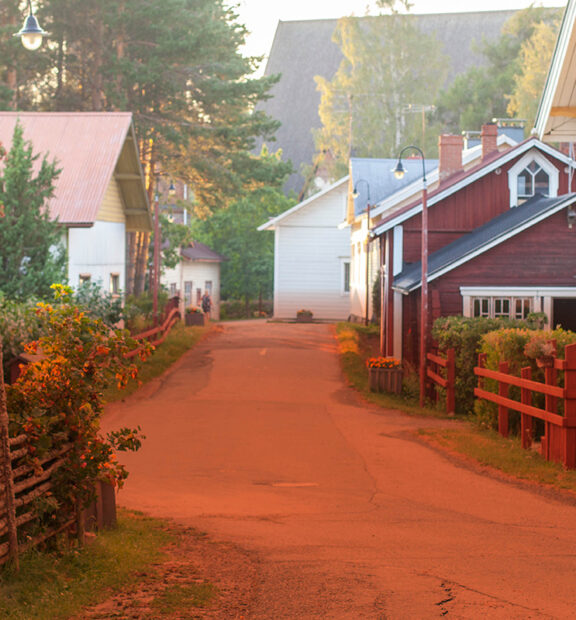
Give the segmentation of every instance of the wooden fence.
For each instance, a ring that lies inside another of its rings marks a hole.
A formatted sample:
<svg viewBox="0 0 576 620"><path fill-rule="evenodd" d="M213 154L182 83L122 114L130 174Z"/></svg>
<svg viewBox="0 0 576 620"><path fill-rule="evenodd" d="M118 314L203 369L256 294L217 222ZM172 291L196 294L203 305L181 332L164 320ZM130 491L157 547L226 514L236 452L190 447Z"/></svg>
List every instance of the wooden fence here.
<svg viewBox="0 0 576 620"><path fill-rule="evenodd" d="M520 378L509 374L509 364L501 361L498 371L485 368L486 357L484 353L479 356L479 364L474 373L479 377L475 394L478 398L494 403L498 406L498 428L501 435L508 436L509 428L509 410L521 413L520 427L521 441L524 448L530 448L534 435L534 418L544 421L544 433L541 440L541 453L548 460L560 462L566 467L572 469L576 468L576 344L565 346L565 360L554 359L552 366L544 369L544 383L532 381L532 371L530 367L522 368ZM535 393L544 395L544 409L533 406ZM486 390L484 384L485 379L495 380L497 387L497 393ZM519 400L511 399L509 393L511 385L519 388ZM564 387L558 386L559 372L563 373Z"/></svg>
<svg viewBox="0 0 576 620"><path fill-rule="evenodd" d="M455 380L456 376L455 365L455 349L449 349L445 358L437 354L427 353L426 375L428 380L446 390L446 400L445 409L447 414L453 415L455 412Z"/></svg>
<svg viewBox="0 0 576 620"><path fill-rule="evenodd" d="M73 514L59 515L58 525L51 527L35 527L35 523L39 523L37 507L39 501L49 496L52 486L52 474L64 464L67 452L72 448L72 444L65 443L41 460L35 468L27 462L26 434L9 438L9 423L2 368L2 351L0 342L0 566L10 560L18 567L18 554L30 547L41 543L65 530L74 528L79 539L83 539L86 513L77 506ZM156 347L163 342L174 325L182 319L178 308L172 308L161 325L133 337L137 340L147 340ZM99 513L103 508L95 507L93 511L99 521L103 517ZM137 355L140 349L138 348L126 355L130 357ZM100 505L103 491L99 487L98 493Z"/></svg>

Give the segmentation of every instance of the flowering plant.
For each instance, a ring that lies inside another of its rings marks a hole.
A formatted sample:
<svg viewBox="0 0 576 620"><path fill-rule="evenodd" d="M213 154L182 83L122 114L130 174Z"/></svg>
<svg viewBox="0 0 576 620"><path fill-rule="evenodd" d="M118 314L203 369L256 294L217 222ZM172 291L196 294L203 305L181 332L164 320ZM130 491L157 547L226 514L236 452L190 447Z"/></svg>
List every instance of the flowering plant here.
<svg viewBox="0 0 576 620"><path fill-rule="evenodd" d="M399 360L395 358L391 357L381 357L374 357L367 360L366 364L368 368L387 368L385 369L399 368L401 364Z"/></svg>
<svg viewBox="0 0 576 620"><path fill-rule="evenodd" d="M32 354L42 353L41 359L24 367L18 380L7 388L7 402L11 417L11 435L26 434L27 461L40 475L43 460L70 445L62 465L53 474L52 501L55 511L58 507L73 506L76 501L86 507L94 497L96 480L101 480L120 487L129 473L116 459L114 451L137 450L143 438L139 429L123 428L105 435L100 433L100 419L104 404L102 392L112 380L122 387L137 376L138 368L124 356L138 346L140 360L146 360L154 349L148 342L138 343L123 330L111 330L103 321L90 317L71 302L72 289L59 285L53 285L55 300L53 304L39 303L36 308L36 314L45 335L25 346L26 352Z"/></svg>
<svg viewBox="0 0 576 620"><path fill-rule="evenodd" d="M188 306L190 307L186 308L186 313L188 314L203 313L202 309L198 307L194 306Z"/></svg>
<svg viewBox="0 0 576 620"><path fill-rule="evenodd" d="M309 317L309 318L313 317L313 312L310 310L306 309L302 309L297 311L297 317Z"/></svg>

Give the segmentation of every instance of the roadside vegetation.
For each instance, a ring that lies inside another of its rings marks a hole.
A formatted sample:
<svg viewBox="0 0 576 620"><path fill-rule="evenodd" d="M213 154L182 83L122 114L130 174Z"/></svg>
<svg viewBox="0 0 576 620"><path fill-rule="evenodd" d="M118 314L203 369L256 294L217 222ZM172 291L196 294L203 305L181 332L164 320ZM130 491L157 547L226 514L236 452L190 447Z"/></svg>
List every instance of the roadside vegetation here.
<svg viewBox="0 0 576 620"><path fill-rule="evenodd" d="M31 551L21 557L19 573L6 568L0 574L0 617L12 620L42 620L68 618L114 591L128 587L136 581L141 573L164 558L162 549L171 541L173 535L162 522L135 513L120 511L117 528L102 532L84 547L68 548L68 541L62 538L52 552Z"/></svg>
<svg viewBox="0 0 576 620"><path fill-rule="evenodd" d="M366 326L348 323L338 323L336 330L342 369L349 383L368 401L384 408L395 409L411 415L446 418L454 421L454 428L422 429L417 433L417 439L425 442L447 454L470 464L504 476L576 495L576 471L565 470L561 464L548 462L535 450L522 450L518 437L502 438L495 430L495 412L485 402L474 404L470 398L470 384L476 379L467 380L465 375L460 374L460 407L455 416L449 418L442 409L431 404L423 409L418 406L419 381L416 368L405 368L403 393L398 395L370 392L366 361L379 353L379 334L377 326ZM466 342L465 348L476 358L478 350L488 353L488 366L497 364L498 354L505 350L508 358L517 363L527 344L542 339L539 322L541 317L535 316L526 324L497 330L498 325L478 324L474 325L467 319L442 319L435 327L437 333L443 332L443 343L448 346L458 346L460 354L465 346L454 341L455 333ZM562 357L563 345L576 341L576 335L562 330L547 333L547 337L558 339L558 356ZM456 326L454 330L448 329L451 321ZM462 373L466 362L461 358Z"/></svg>

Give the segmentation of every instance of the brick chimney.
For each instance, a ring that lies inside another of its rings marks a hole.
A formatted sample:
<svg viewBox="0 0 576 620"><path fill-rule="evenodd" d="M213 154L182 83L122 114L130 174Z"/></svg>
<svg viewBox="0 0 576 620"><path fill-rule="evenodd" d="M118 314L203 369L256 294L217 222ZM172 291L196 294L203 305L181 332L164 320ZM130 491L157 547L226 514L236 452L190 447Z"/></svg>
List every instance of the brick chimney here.
<svg viewBox="0 0 576 620"><path fill-rule="evenodd" d="M462 161L463 139L462 135L441 134L439 138L439 177L440 183L449 176L463 169Z"/></svg>
<svg viewBox="0 0 576 620"><path fill-rule="evenodd" d="M497 142L498 136L498 128L496 124L486 124L482 126L481 134L482 154L482 159L494 152L498 150Z"/></svg>

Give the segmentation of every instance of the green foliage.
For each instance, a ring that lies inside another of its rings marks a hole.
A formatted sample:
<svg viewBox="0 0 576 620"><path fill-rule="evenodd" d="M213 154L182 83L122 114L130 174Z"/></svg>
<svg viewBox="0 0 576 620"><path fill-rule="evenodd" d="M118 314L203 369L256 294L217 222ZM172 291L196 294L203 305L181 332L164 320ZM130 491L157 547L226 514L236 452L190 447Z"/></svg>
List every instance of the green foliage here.
<svg viewBox="0 0 576 620"><path fill-rule="evenodd" d="M487 354L486 367L494 370L498 370L500 362L508 362L510 375L520 376L521 368L531 366L533 380L544 382L544 371L538 367L536 360L540 356L535 352L538 343L556 342L557 352L557 357L563 360L565 347L576 342L576 333L564 330L560 328L545 331L517 328L513 329L503 329L485 334L481 339L480 352ZM474 407L477 421L482 427L497 429L497 405L486 401L476 400ZM512 432L517 431L519 426L519 413L510 411L510 427ZM496 392L497 386L495 381L486 379L483 388L489 391ZM520 393L518 388L511 386L509 392L510 398L520 401ZM541 407L545 404L542 396L536 396L533 405ZM563 378L559 377L559 385L562 385Z"/></svg>
<svg viewBox="0 0 576 620"><path fill-rule="evenodd" d="M123 317L122 300L120 296L112 294L103 290L101 286L97 283L88 281L81 284L73 293L73 303L81 308L90 316L101 320L108 325L112 327L118 324Z"/></svg>
<svg viewBox="0 0 576 620"><path fill-rule="evenodd" d="M434 323L432 335L438 345L440 351L445 353L449 348L454 348L456 355L456 412L463 414L472 413L474 406L474 389L477 384L477 379L474 374L474 368L477 364L482 336L487 333L503 328L518 327L527 327L525 322L506 319L472 318L457 316L448 316L437 319Z"/></svg>
<svg viewBox="0 0 576 620"><path fill-rule="evenodd" d="M224 299L228 298L243 299L247 307L251 299L271 297L273 282L274 236L269 232L261 232L256 229L270 218L283 212L293 205L293 201L285 197L280 190L268 187L256 190L248 196L217 212L205 220L196 220L193 225L193 237L227 258L221 269L221 292Z"/></svg>
<svg viewBox="0 0 576 620"><path fill-rule="evenodd" d="M245 301L241 300L228 299L220 302L220 320L226 320L245 319L271 317L273 312L273 302L267 298L260 301L251 301L247 308Z"/></svg>
<svg viewBox="0 0 576 620"><path fill-rule="evenodd" d="M139 445L138 429L122 429L105 438L99 434L99 421L103 407L102 391L112 380L122 387L137 376L137 366L126 361L125 354L143 344L129 338L126 333L119 330L114 332L100 320L91 318L71 302L72 292L66 287L55 285L55 304L38 303L36 311L44 334L26 346L26 352L41 355L41 360L24 367L21 376L13 385L7 386L7 403L10 416L11 434L25 433L29 463L40 472L42 457L66 443L71 443L72 447L66 454L64 463L53 475L52 494L63 514L69 513L78 501L85 507L93 499L96 480L102 480L120 487L129 473L117 460L113 450L136 449ZM145 345L141 350L141 358L145 359L151 352L151 347Z"/></svg>
<svg viewBox="0 0 576 620"><path fill-rule="evenodd" d="M521 72L514 77L514 89L510 96L507 111L510 117L526 119L528 123L528 127L532 127L534 123L540 98L543 91L556 41L559 24L559 19L552 24L541 22L536 25L532 36L523 43L520 52Z"/></svg>
<svg viewBox="0 0 576 620"><path fill-rule="evenodd" d="M536 32L539 24L546 23L554 23L559 13L554 9L530 6L526 9L518 12L505 24L502 34L495 42L483 42L478 51L486 58L486 66L470 68L466 73L459 75L450 86L439 94L437 101L437 117L444 130L458 133L462 130L479 130L482 125L494 118L506 117L509 100L517 88L517 77L522 73L525 56L522 51ZM514 112L520 111L514 107Z"/></svg>
<svg viewBox="0 0 576 620"><path fill-rule="evenodd" d="M124 319L126 328L133 334L137 334L152 326L153 320L153 297L150 291L137 296L134 295L126 296L122 315ZM162 289L158 291L158 308L161 315L164 311L164 308L168 300L168 294L166 290Z"/></svg>
<svg viewBox="0 0 576 620"><path fill-rule="evenodd" d="M402 15L394 8L395 2L387 2L382 5L392 13L368 19L344 18L339 21L334 37L344 57L334 77L330 81L319 76L315 78L322 94L319 112L323 127L316 135L317 152L329 152L337 164L347 164L351 152L360 157L395 157L403 144L418 143L428 152L436 152L436 130L422 136L422 113L412 113L416 109L433 104L439 86L444 82L446 63L438 39L420 32L411 16Z"/></svg>
<svg viewBox="0 0 576 620"><path fill-rule="evenodd" d="M8 377L7 372L10 362L23 351L24 343L37 339L40 333L40 324L35 313L35 302L31 299L23 301L18 301L12 300L0 293L0 337L2 341L3 351L3 360L5 376Z"/></svg>
<svg viewBox="0 0 576 620"><path fill-rule="evenodd" d="M150 165L159 162L163 171L193 186L197 205L201 209L214 210L252 186L284 177L287 165L279 161L256 157L250 154L257 137L271 140L278 124L254 106L269 96L268 92L279 76L250 77L261 59L243 57L239 51L245 40L246 30L237 20L236 10L223 0L100 0L96 2L78 2L74 0L43 0L37 12L42 27L51 32L50 45L45 45L32 56L42 69L31 84L26 80L29 74L18 72L19 91L35 87L37 108L58 111L105 111L128 110L133 112L143 157ZM14 48L11 36L0 43L0 60L7 45Z"/></svg>
<svg viewBox="0 0 576 620"><path fill-rule="evenodd" d="M64 281L66 258L61 242L62 229L50 216L46 202L53 196L54 182L59 173L55 163L51 163L44 157L35 173L35 163L40 156L33 154L32 143L24 140L22 126L18 123L15 128L10 152L0 151L0 159L4 164L0 170L0 291L9 297L23 299L30 297L49 298L51 283Z"/></svg>

